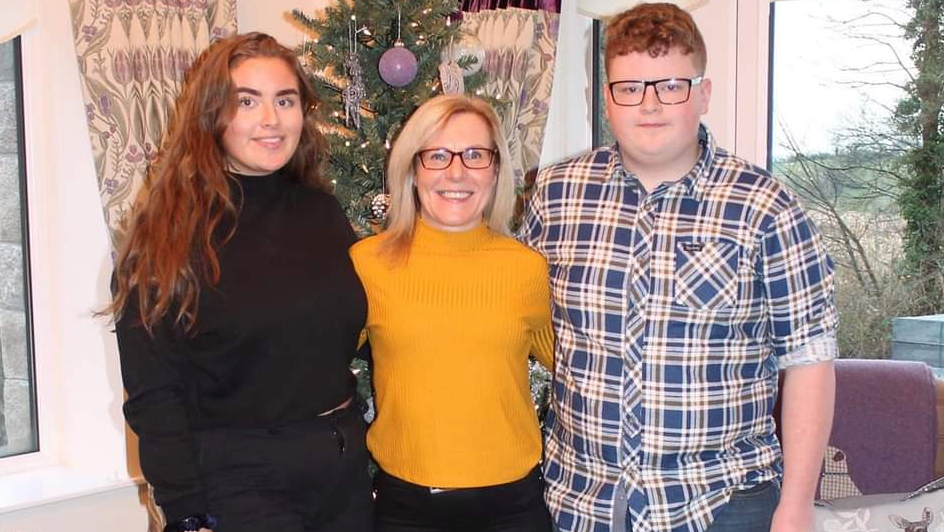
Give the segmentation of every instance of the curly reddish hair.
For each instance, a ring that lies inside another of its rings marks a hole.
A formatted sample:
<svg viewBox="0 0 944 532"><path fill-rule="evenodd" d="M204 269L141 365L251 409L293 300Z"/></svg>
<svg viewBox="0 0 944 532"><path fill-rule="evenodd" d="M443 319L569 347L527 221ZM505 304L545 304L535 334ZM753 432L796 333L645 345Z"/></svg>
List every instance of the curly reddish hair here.
<svg viewBox="0 0 944 532"><path fill-rule="evenodd" d="M605 60L608 72L611 60L618 56L641 52L646 52L653 58L666 55L671 49L676 48L684 55L692 55L692 61L699 75L703 75L706 69L707 57L706 47L702 35L690 14L677 6L669 3L642 3L618 15L608 22L606 29Z"/></svg>

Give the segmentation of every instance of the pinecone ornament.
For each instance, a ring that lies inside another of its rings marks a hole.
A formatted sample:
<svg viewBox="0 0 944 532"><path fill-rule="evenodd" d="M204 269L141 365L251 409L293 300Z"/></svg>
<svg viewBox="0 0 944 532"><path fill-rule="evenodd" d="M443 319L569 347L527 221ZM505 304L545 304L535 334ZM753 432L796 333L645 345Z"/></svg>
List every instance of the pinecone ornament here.
<svg viewBox="0 0 944 532"><path fill-rule="evenodd" d="M370 208L373 219L379 222L385 221L386 219L390 204L390 198L389 194L383 193L378 193L371 201Z"/></svg>

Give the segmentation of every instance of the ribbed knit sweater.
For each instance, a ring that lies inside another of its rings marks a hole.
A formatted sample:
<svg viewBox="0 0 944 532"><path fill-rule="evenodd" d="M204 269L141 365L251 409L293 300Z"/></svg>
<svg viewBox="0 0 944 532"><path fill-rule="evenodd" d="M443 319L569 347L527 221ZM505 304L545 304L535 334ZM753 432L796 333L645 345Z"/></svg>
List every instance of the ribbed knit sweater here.
<svg viewBox="0 0 944 532"><path fill-rule="evenodd" d="M531 351L545 366L551 367L553 345L547 267L542 256L511 239L493 232L484 224L465 232L443 232L418 219L407 263L395 267L376 254L383 235L363 240L351 248L352 259L368 295L367 331L374 359L373 374L377 415L368 432L368 446L375 460L387 473L416 484L444 488L488 486L518 480L537 464L541 455L541 439L529 386L528 355Z"/></svg>

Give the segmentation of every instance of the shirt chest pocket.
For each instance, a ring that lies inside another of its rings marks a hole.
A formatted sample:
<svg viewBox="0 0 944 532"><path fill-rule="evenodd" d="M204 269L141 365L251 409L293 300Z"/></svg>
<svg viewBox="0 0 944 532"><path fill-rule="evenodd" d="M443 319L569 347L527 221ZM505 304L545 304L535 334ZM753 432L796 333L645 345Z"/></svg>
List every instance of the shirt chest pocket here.
<svg viewBox="0 0 944 532"><path fill-rule="evenodd" d="M675 249L674 301L678 304L692 308L708 310L727 308L736 305L738 294L738 274L742 248L734 242L714 241L677 241Z"/></svg>

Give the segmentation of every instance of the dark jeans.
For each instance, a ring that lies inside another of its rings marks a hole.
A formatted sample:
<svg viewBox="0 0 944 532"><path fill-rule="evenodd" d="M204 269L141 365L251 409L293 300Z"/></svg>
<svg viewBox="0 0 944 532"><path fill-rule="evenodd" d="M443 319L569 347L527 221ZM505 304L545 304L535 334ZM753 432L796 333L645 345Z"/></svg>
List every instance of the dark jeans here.
<svg viewBox="0 0 944 532"><path fill-rule="evenodd" d="M478 488L468 488L438 491L401 480L382 471L378 471L374 481L376 498L375 502L376 516L375 528L377 532L551 532L551 520L543 498L543 479L540 468L536 467L522 479L509 483Z"/></svg>
<svg viewBox="0 0 944 532"><path fill-rule="evenodd" d="M217 429L198 432L196 436L200 469L208 494L210 512L220 518L214 532L258 532L262 530L279 530L285 532L370 532L372 528L372 502L363 412L356 400L351 406L318 418L274 429Z"/></svg>
<svg viewBox="0 0 944 532"><path fill-rule="evenodd" d="M779 502L780 496L780 487L776 482L768 481L747 490L733 492L730 501L719 512L707 532L769 532L773 514Z"/></svg>

